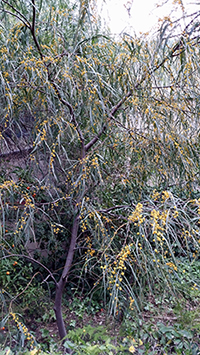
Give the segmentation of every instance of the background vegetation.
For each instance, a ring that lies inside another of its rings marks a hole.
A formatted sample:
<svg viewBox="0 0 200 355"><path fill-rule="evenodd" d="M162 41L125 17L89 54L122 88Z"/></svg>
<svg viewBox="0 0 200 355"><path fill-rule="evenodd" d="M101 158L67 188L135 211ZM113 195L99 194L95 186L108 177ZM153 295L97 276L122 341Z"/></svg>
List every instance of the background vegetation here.
<svg viewBox="0 0 200 355"><path fill-rule="evenodd" d="M174 23L168 18L164 18L156 37L124 35L118 40L101 30L100 22L95 15L95 4L86 0L74 3L60 0L51 1L1 0L0 59L1 72L0 159L0 204L1 272L0 277L2 354L14 353L33 354L41 353L108 354L136 353L141 354L198 354L200 342L198 337L199 323L199 295L200 196L199 175L200 170L199 113L200 109L199 94L199 12L186 16L184 31L179 31L181 20ZM52 340L46 325L56 321L61 343ZM99 316L100 328L86 325L94 316ZM108 315L112 326L107 328L105 324ZM40 339L37 331L40 327Z"/></svg>

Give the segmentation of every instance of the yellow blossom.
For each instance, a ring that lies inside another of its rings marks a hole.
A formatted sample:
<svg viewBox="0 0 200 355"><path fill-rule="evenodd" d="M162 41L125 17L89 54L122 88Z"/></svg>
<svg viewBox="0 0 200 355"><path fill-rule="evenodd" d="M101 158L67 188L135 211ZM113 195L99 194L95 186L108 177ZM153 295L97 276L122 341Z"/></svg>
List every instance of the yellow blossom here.
<svg viewBox="0 0 200 355"><path fill-rule="evenodd" d="M136 350L134 346L130 346L129 348L129 352L134 353L135 353Z"/></svg>

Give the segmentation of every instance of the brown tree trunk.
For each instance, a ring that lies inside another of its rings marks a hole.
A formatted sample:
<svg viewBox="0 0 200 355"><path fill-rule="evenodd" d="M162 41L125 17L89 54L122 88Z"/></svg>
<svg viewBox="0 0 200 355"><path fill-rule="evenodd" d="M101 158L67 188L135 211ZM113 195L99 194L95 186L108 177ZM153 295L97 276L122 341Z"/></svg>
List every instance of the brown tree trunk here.
<svg viewBox="0 0 200 355"><path fill-rule="evenodd" d="M71 235L71 240L69 250L67 256L65 265L60 279L56 286L56 294L54 306L55 316L56 314L56 320L60 338L63 339L67 335L64 321L62 313L62 297L69 273L73 260L77 237L79 224L79 213L75 218L73 224ZM68 349L68 353L71 353L70 349Z"/></svg>

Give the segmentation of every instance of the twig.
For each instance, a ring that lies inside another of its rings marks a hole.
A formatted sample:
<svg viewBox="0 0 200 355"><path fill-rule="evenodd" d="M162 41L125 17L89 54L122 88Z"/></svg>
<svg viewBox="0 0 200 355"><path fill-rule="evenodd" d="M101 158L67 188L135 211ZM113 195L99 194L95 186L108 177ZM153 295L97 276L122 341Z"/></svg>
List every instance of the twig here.
<svg viewBox="0 0 200 355"><path fill-rule="evenodd" d="M6 0L2 0L3 4L4 3L14 10L20 17L19 17L14 13L9 12L9 11L4 9L4 11L10 14L15 17L16 17L26 25L29 29L31 28L31 24L30 23L24 15L11 4L7 1Z"/></svg>
<svg viewBox="0 0 200 355"><path fill-rule="evenodd" d="M114 115L123 104L126 100L126 99L132 95L132 91L129 91L118 103L118 104L113 107L108 117L108 120L112 119ZM105 123L102 128L100 132L88 143L85 146L85 151L87 152L99 139L106 129L107 127L107 123Z"/></svg>
<svg viewBox="0 0 200 355"><path fill-rule="evenodd" d="M6 250L9 254L10 255L6 255L1 258L2 260L8 258L12 257L16 257L25 258L39 265L47 271L53 280L55 284L56 285L57 285L57 281L56 280L51 272L47 267L37 260L29 256L22 254L14 254L10 253Z"/></svg>
<svg viewBox="0 0 200 355"><path fill-rule="evenodd" d="M97 211L101 213L106 212L104 213L111 211L115 209L129 208L132 206L126 205L116 205L118 206L114 206L110 208L102 210Z"/></svg>

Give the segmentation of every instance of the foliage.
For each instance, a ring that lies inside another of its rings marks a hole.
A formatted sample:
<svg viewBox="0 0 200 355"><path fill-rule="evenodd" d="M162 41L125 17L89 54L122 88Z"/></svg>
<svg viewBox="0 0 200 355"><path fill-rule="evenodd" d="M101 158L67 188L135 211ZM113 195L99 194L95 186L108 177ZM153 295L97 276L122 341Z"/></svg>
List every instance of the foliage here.
<svg viewBox="0 0 200 355"><path fill-rule="evenodd" d="M174 35L178 21L173 24L168 18L164 20L155 38L123 36L119 41L107 34L102 34L98 20L94 15L91 1L70 2L61 0L51 1L0 0L2 26L0 32L1 103L0 136L1 152L0 210L1 266L3 271L0 277L1 287L6 293L16 298L25 292L29 305L36 296L37 286L42 294L42 286L55 300L54 308L60 337L65 338L66 332L61 306L62 295L66 292L71 297L75 289L83 295L92 295L109 307L109 312L120 319L135 307L139 314L145 306L147 291L153 296L166 291L176 296L180 293L188 295L188 290L199 292L199 285L195 272L186 277L187 266L198 265L200 240L199 145L199 31L198 12L188 17L188 23L181 34ZM12 313L7 309L7 317ZM3 161L8 158L8 165Z"/></svg>
<svg viewBox="0 0 200 355"><path fill-rule="evenodd" d="M102 312L103 310L100 304L92 299L88 297L81 298L79 297L74 296L73 299L69 300L66 303L65 301L65 305L69 311L75 313L73 314L79 318L79 319L83 319L84 317L85 312L87 312L88 315L95 314L98 312Z"/></svg>
<svg viewBox="0 0 200 355"><path fill-rule="evenodd" d="M72 330L68 332L68 336L69 340L66 341L64 345L68 348L75 350L75 354L92 354L123 354L129 348L123 344L119 345L113 345L112 340L109 335L106 335L106 329L100 326L95 328L87 325L84 329L80 329Z"/></svg>
<svg viewBox="0 0 200 355"><path fill-rule="evenodd" d="M139 347L139 354L158 354L156 355L165 354L199 354L199 333L197 330L199 326L199 319L196 319L196 327L193 322L188 323L188 317L190 313L187 309L187 307L176 307L175 305L177 301L176 299L171 300L171 309L168 303L169 299L167 298L159 305L155 299L153 303L149 303L148 312L143 314L144 318L135 320L134 312L124 319L121 330L120 329L121 334L126 334L127 339L133 339L135 348ZM199 309L194 310L198 313ZM173 316L176 314L177 317Z"/></svg>

